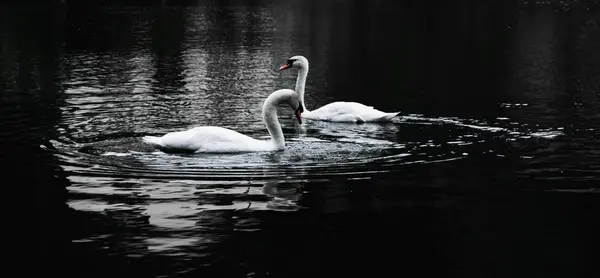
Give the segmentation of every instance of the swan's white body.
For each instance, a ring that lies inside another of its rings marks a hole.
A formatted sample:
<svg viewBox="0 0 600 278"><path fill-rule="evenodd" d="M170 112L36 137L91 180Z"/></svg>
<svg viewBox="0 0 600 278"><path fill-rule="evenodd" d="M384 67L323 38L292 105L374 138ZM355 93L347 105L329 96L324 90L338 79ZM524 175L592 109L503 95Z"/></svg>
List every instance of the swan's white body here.
<svg viewBox="0 0 600 278"><path fill-rule="evenodd" d="M208 153L250 152L257 151L271 151L282 148L271 141L262 140L258 140L230 129L214 126L200 126L188 130L168 133L160 137L150 136L143 137L144 142L155 145L161 149L168 151L184 151Z"/></svg>
<svg viewBox="0 0 600 278"><path fill-rule="evenodd" d="M391 113L383 112L373 108L373 106L367 106L363 104L355 102L346 102L340 101L338 102L334 102L323 106L315 110L311 111L305 110L303 117L307 119L337 122L354 122L358 123L365 122L380 122L389 121L394 117L398 115L398 113Z"/></svg>
<svg viewBox="0 0 600 278"><path fill-rule="evenodd" d="M221 127L213 126L202 126L183 131L171 132L159 137L155 136L146 136L142 138L145 143L151 144L164 151L179 152L210 153L226 153L255 152L276 151L283 150L285 146L285 142L282 130L277 117L277 104L286 103L292 107L299 103L296 92L286 89L273 92L264 102L262 114L263 120L271 136L271 140L258 140L235 131Z"/></svg>
<svg viewBox="0 0 600 278"><path fill-rule="evenodd" d="M384 112L376 109L372 106L368 106L357 102L346 102L342 101L330 103L310 112L304 103L305 85L309 69L309 64L307 59L302 56L292 56L285 65L280 68L281 70L293 67L298 69L298 75L295 90L299 95L304 110L302 117L306 119L336 122L352 122L356 123L371 122L390 122L394 117L398 116L400 112Z"/></svg>

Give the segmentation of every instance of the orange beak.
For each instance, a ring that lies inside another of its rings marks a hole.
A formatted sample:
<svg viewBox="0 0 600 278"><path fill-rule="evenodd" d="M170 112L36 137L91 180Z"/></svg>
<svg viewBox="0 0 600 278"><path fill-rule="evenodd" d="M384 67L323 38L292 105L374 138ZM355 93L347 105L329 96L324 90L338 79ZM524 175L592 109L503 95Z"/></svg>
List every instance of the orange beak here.
<svg viewBox="0 0 600 278"><path fill-rule="evenodd" d="M302 124L302 119L301 115L304 111L303 105L299 102L298 108L297 108L295 112L295 116L299 124Z"/></svg>
<svg viewBox="0 0 600 278"><path fill-rule="evenodd" d="M297 110L296 113L296 118L299 124L302 124L302 120L301 113L303 113L299 110Z"/></svg>
<svg viewBox="0 0 600 278"><path fill-rule="evenodd" d="M291 67L291 65L286 63L287 64L285 64L279 68L281 69L279 70L283 70Z"/></svg>

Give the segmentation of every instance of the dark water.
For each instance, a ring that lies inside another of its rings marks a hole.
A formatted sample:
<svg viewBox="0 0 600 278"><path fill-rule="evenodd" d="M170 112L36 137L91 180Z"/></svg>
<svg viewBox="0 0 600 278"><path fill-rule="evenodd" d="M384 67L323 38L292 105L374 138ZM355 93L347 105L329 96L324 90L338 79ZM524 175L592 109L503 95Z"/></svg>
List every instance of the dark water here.
<svg viewBox="0 0 600 278"><path fill-rule="evenodd" d="M546 5L511 1L455 1L441 2L399 1L213 1L196 5L95 5L1 6L0 139L4 188L20 191L4 197L15 204L5 212L5 229L28 232L24 240L12 240L27 264L20 272L42 271L76 277L304 277L364 275L371 277L417 275L458 277L591 277L599 271L595 266L598 213L600 209L600 17L597 1L552 1ZM337 124L306 121L302 127L293 122L291 111L279 110L287 146L285 152L230 155L177 155L158 152L141 143L139 138L202 125L219 125L259 138L269 136L260 118L261 101L274 90L294 87L295 72L277 70L289 57L301 54L311 61L305 102L310 110L336 100L360 101L386 111L401 110L403 115L390 124Z"/></svg>

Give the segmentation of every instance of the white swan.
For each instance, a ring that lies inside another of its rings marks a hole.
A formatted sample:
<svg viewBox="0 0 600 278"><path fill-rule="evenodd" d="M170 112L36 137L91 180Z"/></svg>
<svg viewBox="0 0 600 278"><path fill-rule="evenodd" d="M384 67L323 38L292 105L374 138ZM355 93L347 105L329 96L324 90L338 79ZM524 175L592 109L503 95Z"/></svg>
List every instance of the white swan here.
<svg viewBox="0 0 600 278"><path fill-rule="evenodd" d="M280 71L290 68L298 68L298 75L295 90L299 95L301 104L305 108L302 116L306 119L326 121L337 122L353 122L357 123L372 122L390 122L394 117L398 116L400 112L394 112L390 113L381 111L376 109L372 106L368 106L355 102L343 102L345 101L334 102L323 106L313 111L309 111L304 104L304 98L305 84L309 69L309 61L304 57L300 55L289 58L284 65L280 67Z"/></svg>
<svg viewBox="0 0 600 278"><path fill-rule="evenodd" d="M303 107L299 100L298 96L293 90L285 89L281 89L270 94L264 102L262 109L262 114L263 120L271 137L271 140L258 140L232 130L215 126L202 126L193 128L185 131L171 132L159 137L153 136L143 136L143 142L153 145L162 150L176 152L213 153L230 153L249 152L278 151L283 150L285 146L285 142L282 130L277 117L277 105L282 104L288 104L295 112L296 118L301 125L302 117Z"/></svg>

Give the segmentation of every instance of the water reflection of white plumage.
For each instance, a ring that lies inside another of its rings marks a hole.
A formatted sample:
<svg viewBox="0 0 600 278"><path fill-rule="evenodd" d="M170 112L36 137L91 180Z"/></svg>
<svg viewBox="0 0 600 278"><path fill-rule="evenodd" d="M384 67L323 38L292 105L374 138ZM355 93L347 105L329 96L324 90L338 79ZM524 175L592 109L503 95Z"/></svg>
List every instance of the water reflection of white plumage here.
<svg viewBox="0 0 600 278"><path fill-rule="evenodd" d="M271 198L266 204L265 208L270 210L283 211L295 211L300 209L301 207L298 203L302 195L303 186L299 183L280 183L269 181L262 188L263 193Z"/></svg>
<svg viewBox="0 0 600 278"><path fill-rule="evenodd" d="M80 182L76 178L68 189L73 196L67 203L73 210L98 213L113 217L126 217L129 221L129 225L140 225L166 232L171 231L183 232L176 238L149 237L147 242L149 250L158 251L165 251L193 245L203 240L195 231L217 226L215 222L221 219L220 213L236 211L244 216L230 220L237 231L255 231L260 223L244 211L269 211L290 212L302 209L299 203L303 193L302 183L273 180L262 183L243 182L229 185L225 184L215 185L200 181L188 180L178 180L167 183L148 180L110 181L93 179ZM132 219L138 221L133 224Z"/></svg>

